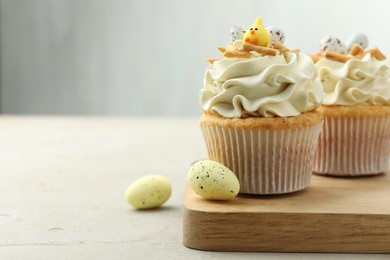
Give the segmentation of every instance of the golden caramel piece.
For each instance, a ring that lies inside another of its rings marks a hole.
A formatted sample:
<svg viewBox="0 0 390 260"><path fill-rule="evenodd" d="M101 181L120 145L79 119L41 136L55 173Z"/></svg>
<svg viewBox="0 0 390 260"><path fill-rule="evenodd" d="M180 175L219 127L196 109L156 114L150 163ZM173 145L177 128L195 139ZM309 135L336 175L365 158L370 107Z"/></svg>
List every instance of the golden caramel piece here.
<svg viewBox="0 0 390 260"><path fill-rule="evenodd" d="M206 59L206 61L210 64L212 64L216 61L222 60L218 58L211 59L210 57L210 59Z"/></svg>
<svg viewBox="0 0 390 260"><path fill-rule="evenodd" d="M310 56L315 64L316 63L319 62L317 61L324 57L322 53L320 52L319 52L315 55L310 55Z"/></svg>
<svg viewBox="0 0 390 260"><path fill-rule="evenodd" d="M273 46L272 47L272 48L280 51L281 52L286 52L290 50L285 46L283 45L275 45Z"/></svg>
<svg viewBox="0 0 390 260"><path fill-rule="evenodd" d="M357 58L362 59L366 54L371 53L370 50L366 50L366 51L360 53L354 56Z"/></svg>
<svg viewBox="0 0 390 260"><path fill-rule="evenodd" d="M367 54L371 54L371 56L375 58L380 61L387 59L386 58L386 56L377 48L372 48L374 49L367 50L356 55L356 57L361 59L362 58Z"/></svg>
<svg viewBox="0 0 390 260"><path fill-rule="evenodd" d="M333 52L328 51L326 52L325 53L325 58L327 58L327 59L339 62L346 63L349 59L350 61L351 57L341 54Z"/></svg>
<svg viewBox="0 0 390 260"><path fill-rule="evenodd" d="M276 45L272 46L274 49L281 50L287 48L283 45L279 44L280 45Z"/></svg>
<svg viewBox="0 0 390 260"><path fill-rule="evenodd" d="M292 51L285 46L283 45L276 45L271 47L277 50L282 54L284 54L288 52L290 52Z"/></svg>
<svg viewBox="0 0 390 260"><path fill-rule="evenodd" d="M263 55L273 56L277 56L276 55L279 51L276 49L260 46L255 45L248 43L244 43L243 46L244 50L249 51L254 51L259 53Z"/></svg>
<svg viewBox="0 0 390 260"><path fill-rule="evenodd" d="M251 55L248 51L242 50L237 49L236 47L232 45L228 45L226 51L224 52L224 56L228 58L250 58L251 56Z"/></svg>
<svg viewBox="0 0 390 260"><path fill-rule="evenodd" d="M351 55L356 56L358 54L363 52L363 51L362 47L358 44L354 44L349 53Z"/></svg>
<svg viewBox="0 0 390 260"><path fill-rule="evenodd" d="M372 53L373 57L374 57L378 60L381 61L386 59L386 57L379 49L375 47L376 48L372 49Z"/></svg>
<svg viewBox="0 0 390 260"><path fill-rule="evenodd" d="M226 51L226 48L220 47L218 47L218 49L223 55Z"/></svg>

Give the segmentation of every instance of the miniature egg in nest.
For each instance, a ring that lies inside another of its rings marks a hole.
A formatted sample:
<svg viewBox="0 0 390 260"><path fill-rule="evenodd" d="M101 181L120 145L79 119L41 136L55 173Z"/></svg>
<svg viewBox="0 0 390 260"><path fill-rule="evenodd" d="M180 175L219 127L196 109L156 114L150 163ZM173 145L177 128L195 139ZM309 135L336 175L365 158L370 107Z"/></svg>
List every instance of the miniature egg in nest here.
<svg viewBox="0 0 390 260"><path fill-rule="evenodd" d="M160 206L166 202L169 198L171 194L171 185L167 179L161 176L157 175L150 175L141 178L131 184L128 189L126 193L125 197L128 203L135 208L140 209L145 209L156 208Z"/></svg>
<svg viewBox="0 0 390 260"><path fill-rule="evenodd" d="M346 54L347 49L346 46L339 38L331 36L332 35L328 35L326 36L320 40L320 48L321 52L325 52L328 51L337 53L342 54Z"/></svg>
<svg viewBox="0 0 390 260"><path fill-rule="evenodd" d="M230 31L230 34L229 34L231 42L233 42L237 40L242 40L243 38L244 32L245 34L245 29L240 26L233 26Z"/></svg>
<svg viewBox="0 0 390 260"><path fill-rule="evenodd" d="M266 29L270 37L270 45L273 46L283 45L285 40L285 35L282 29L279 28L275 26L268 26Z"/></svg>
<svg viewBox="0 0 390 260"><path fill-rule="evenodd" d="M347 41L347 48L349 52L351 48L352 48L354 44L359 44L362 48L363 50L367 48L368 46L368 38L365 34L361 33L357 33L352 35L351 35Z"/></svg>
<svg viewBox="0 0 390 260"><path fill-rule="evenodd" d="M234 198L239 193L240 186L239 182L235 174L229 169L223 165L217 162L209 160L202 160L204 161L199 161L192 165L189 171L187 180L189 185L193 190L197 194L202 197L206 199L215 200L226 200Z"/></svg>

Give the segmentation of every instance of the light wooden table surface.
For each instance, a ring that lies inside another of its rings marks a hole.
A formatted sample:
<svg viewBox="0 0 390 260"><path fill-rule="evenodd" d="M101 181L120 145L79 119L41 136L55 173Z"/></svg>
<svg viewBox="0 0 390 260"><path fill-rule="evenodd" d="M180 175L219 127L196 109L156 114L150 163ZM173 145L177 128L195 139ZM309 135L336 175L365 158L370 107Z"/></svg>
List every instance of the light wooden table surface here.
<svg viewBox="0 0 390 260"><path fill-rule="evenodd" d="M21 117L1 116L0 121L0 259L220 259L390 259L385 255L316 254L251 253L209 252L189 249L182 245L182 236L183 199L186 183L186 177L189 166L194 160L205 158L206 152L196 118L121 118L99 117ZM160 209L147 211L138 211L131 208L124 202L124 193L131 182L147 174L158 174L166 176L172 182L173 194L169 201ZM226 228L231 228L227 222Z"/></svg>

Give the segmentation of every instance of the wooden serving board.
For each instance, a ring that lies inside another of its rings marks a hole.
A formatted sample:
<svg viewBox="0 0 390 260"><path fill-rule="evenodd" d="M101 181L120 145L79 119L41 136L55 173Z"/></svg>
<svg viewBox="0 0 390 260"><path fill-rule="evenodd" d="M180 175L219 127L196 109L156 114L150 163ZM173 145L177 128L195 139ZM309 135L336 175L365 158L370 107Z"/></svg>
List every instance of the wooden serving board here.
<svg viewBox="0 0 390 260"><path fill-rule="evenodd" d="M295 252L329 252L368 253L390 253L390 173L371 177L349 178L342 178L319 176L313 175L311 185L303 191L285 195L256 196L246 195L240 195L231 201L207 201L195 194L191 189L187 188L184 200L184 245L191 248L204 250L221 251Z"/></svg>

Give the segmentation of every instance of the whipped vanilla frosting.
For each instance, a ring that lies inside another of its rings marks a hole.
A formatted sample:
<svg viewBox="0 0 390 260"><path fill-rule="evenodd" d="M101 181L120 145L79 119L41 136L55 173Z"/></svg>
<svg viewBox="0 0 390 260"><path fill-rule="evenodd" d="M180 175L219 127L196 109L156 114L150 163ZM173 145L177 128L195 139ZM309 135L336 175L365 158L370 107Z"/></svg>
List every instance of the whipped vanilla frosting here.
<svg viewBox="0 0 390 260"><path fill-rule="evenodd" d="M316 67L309 56L299 53L290 52L284 55L268 56L262 56L250 58L225 58L215 62L207 68L204 80L204 87L200 93L200 103L204 111L213 114L230 118L234 118L254 116L269 117L286 117L297 116L305 112L315 110L319 107L324 95L322 86L317 77Z"/></svg>
<svg viewBox="0 0 390 260"><path fill-rule="evenodd" d="M322 58L315 64L318 71L318 76L323 86L325 94L323 105L355 105L359 104L372 105L390 105L390 69L387 60L379 61L368 54L361 59L352 59L344 63Z"/></svg>

